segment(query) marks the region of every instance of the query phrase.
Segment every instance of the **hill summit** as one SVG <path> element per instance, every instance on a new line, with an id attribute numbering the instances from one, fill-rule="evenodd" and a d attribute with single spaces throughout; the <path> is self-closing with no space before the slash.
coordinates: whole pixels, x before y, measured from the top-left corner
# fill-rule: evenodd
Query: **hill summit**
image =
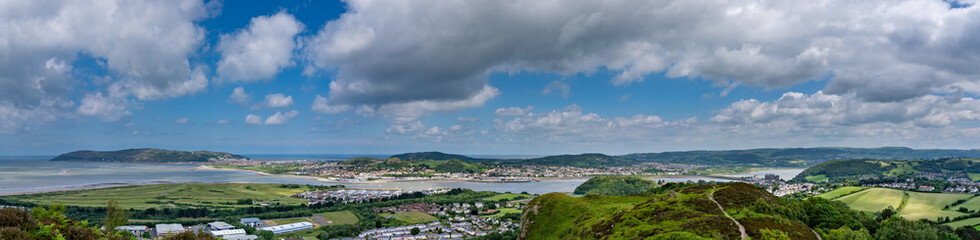
<path id="1" fill-rule="evenodd" d="M 249 159 L 246 157 L 225 152 L 199 151 L 178 151 L 147 148 L 141 149 L 130 149 L 115 151 L 77 151 L 59 155 L 50 161 L 90 162 L 119 162 L 142 163 L 168 163 L 191 162 L 205 162 L 214 160 L 237 159 Z"/>

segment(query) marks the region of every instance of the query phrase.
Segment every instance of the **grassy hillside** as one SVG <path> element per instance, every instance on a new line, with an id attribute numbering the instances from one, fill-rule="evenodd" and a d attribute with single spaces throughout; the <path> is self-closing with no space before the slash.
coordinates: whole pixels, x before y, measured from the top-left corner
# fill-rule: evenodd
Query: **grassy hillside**
<path id="1" fill-rule="evenodd" d="M 833 160 L 815 165 L 805 170 L 793 179 L 799 181 L 816 182 L 826 180 L 833 182 L 838 182 L 858 179 L 862 177 L 887 177 L 910 176 L 920 172 L 941 173 L 956 173 L 963 174 L 963 177 L 980 174 L 980 159 L 974 158 L 944 158 L 940 159 L 918 160 L 874 160 L 866 159 L 844 160 Z"/>
<path id="2" fill-rule="evenodd" d="M 606 195 L 623 195 L 643 193 L 658 185 L 655 182 L 638 177 L 620 176 L 597 176 L 591 178 L 574 189 L 574 193 L 583 195 L 592 193 Z"/>
<path id="3" fill-rule="evenodd" d="M 303 199 L 289 197 L 293 194 L 308 190 L 304 186 L 284 188 L 282 184 L 247 184 L 227 183 L 225 184 L 165 184 L 119 187 L 22 195 L 6 196 L 0 197 L 5 200 L 14 200 L 35 203 L 40 205 L 61 204 L 73 206 L 99 207 L 104 206 L 109 200 L 114 199 L 124 208 L 134 208 L 138 209 L 172 207 L 197 207 L 220 208 L 246 207 L 251 206 L 251 200 L 259 202 L 289 204 L 293 205 L 305 203 Z"/>
<path id="4" fill-rule="evenodd" d="M 487 163 L 476 161 L 458 159 L 454 158 L 442 160 L 426 159 L 416 158 L 404 159 L 393 157 L 384 160 L 364 157 L 358 157 L 341 162 L 343 164 L 361 167 L 374 168 L 386 168 L 390 169 L 405 168 L 418 168 L 431 169 L 437 172 L 481 172 L 487 168 Z"/>
<path id="5" fill-rule="evenodd" d="M 835 199 L 846 204 L 852 209 L 870 214 L 881 211 L 890 206 L 897 210 L 897 214 L 905 219 L 916 220 L 922 219 L 935 221 L 939 218 L 953 218 L 969 215 L 956 210 L 962 207 L 970 211 L 980 211 L 980 198 L 972 194 L 940 193 L 929 193 L 906 191 L 884 188 L 868 188 L 868 189 L 849 194 Z M 980 223 L 980 218 L 970 218 L 948 224 L 954 227 L 964 226 L 971 222 L 970 226 Z M 835 194 L 836 190 L 820 196 L 825 197 Z M 961 200 L 962 204 L 954 204 Z"/>
<path id="6" fill-rule="evenodd" d="M 667 163 L 676 163 L 706 165 L 750 165 L 772 167 L 804 167 L 831 160 L 840 159 L 887 159 L 900 160 L 931 159 L 957 157 L 968 158 L 980 158 L 980 150 L 913 149 L 901 147 L 886 147 L 882 148 L 796 148 L 735 150 L 723 151 L 696 151 L 628 154 L 623 157 L 639 161 L 651 161 Z"/>
<path id="7" fill-rule="evenodd" d="M 816 239 L 815 235 L 805 223 L 774 210 L 782 205 L 781 200 L 759 188 L 745 183 L 727 183 L 716 185 L 698 185 L 675 189 L 656 189 L 645 195 L 612 196 L 592 195 L 576 198 L 557 193 L 546 194 L 532 200 L 523 213 L 521 235 L 526 239 L 737 239 L 740 235 L 738 226 L 721 211 L 719 205 L 724 207 L 726 212 L 744 226 L 748 235 L 754 239 L 759 239 L 764 232 L 778 231 L 793 239 Z M 710 201 L 712 195 L 717 202 Z M 677 185 L 669 184 L 664 188 Z"/>
<path id="8" fill-rule="evenodd" d="M 213 159 L 245 159 L 246 157 L 223 152 L 199 151 L 176 151 L 157 149 L 127 149 L 116 151 L 77 151 L 60 155 L 50 160 L 53 161 L 78 161 L 101 162 L 123 162 L 146 163 L 163 163 L 186 162 L 206 162 Z"/>
<path id="9" fill-rule="evenodd" d="M 621 166 L 628 166 L 638 163 L 635 161 L 627 158 L 594 153 L 588 153 L 590 154 L 568 155 L 561 155 L 551 156 L 508 162 L 512 164 L 529 165 L 571 166 L 578 167 L 598 167 Z"/>
<path id="10" fill-rule="evenodd" d="M 467 156 L 454 154 L 450 154 L 439 152 L 418 152 L 414 153 L 405 153 L 391 156 L 388 158 L 395 158 L 407 160 L 449 160 L 454 159 L 466 161 L 480 161 L 485 159 L 472 158 Z"/>

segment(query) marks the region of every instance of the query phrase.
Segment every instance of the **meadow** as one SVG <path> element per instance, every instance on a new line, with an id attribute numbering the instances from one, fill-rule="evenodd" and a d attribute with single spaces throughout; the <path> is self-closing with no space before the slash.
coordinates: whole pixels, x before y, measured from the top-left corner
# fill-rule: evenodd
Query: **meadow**
<path id="1" fill-rule="evenodd" d="M 944 193 L 933 193 L 919 192 L 882 188 L 869 188 L 857 191 L 857 187 L 844 187 L 819 195 L 824 198 L 836 200 L 843 202 L 853 209 L 871 214 L 882 210 L 890 206 L 899 211 L 898 216 L 912 220 L 924 219 L 934 221 L 938 219 L 947 217 L 951 219 L 968 214 L 956 210 L 962 207 L 972 211 L 980 211 L 980 198 L 972 194 Z M 980 218 L 971 218 L 950 222 L 945 224 L 955 228 L 963 226 L 977 226 L 980 222 Z M 960 204 L 954 204 L 960 200 L 964 201 Z"/>
<path id="2" fill-rule="evenodd" d="M 903 191 L 894 189 L 882 188 L 871 188 L 835 199 L 834 199 L 845 203 L 854 210 L 868 213 L 872 213 L 880 211 L 890 206 L 896 209 L 898 209 L 902 203 Z"/>
<path id="3" fill-rule="evenodd" d="M 845 187 L 841 187 L 825 193 L 818 195 L 820 197 L 831 200 L 847 195 L 867 189 L 867 187 L 862 187 L 849 186 Z"/>
<path id="4" fill-rule="evenodd" d="M 293 194 L 308 190 L 305 186 L 293 185 L 286 187 L 281 184 L 259 184 L 225 183 L 212 184 L 196 183 L 186 184 L 165 184 L 130 186 L 72 191 L 55 192 L 34 194 L 7 196 L 0 197 L 1 199 L 29 202 L 41 205 L 62 204 L 74 206 L 93 207 L 104 207 L 109 200 L 115 200 L 124 208 L 146 209 L 151 208 L 180 207 L 236 208 L 253 206 L 251 201 L 275 204 L 281 204 L 296 205 L 304 203 L 303 199 L 289 197 Z"/>
<path id="5" fill-rule="evenodd" d="M 389 217 L 397 219 L 407 224 L 414 224 L 427 223 L 435 221 L 438 221 L 438 219 L 426 213 L 422 212 L 402 212 L 398 213 L 383 213 L 379 215 L 382 217 Z"/>

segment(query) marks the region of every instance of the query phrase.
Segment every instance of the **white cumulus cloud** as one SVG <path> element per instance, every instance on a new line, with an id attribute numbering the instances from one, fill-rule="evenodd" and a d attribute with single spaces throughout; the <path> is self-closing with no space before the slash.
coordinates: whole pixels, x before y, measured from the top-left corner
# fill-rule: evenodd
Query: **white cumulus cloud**
<path id="1" fill-rule="evenodd" d="M 266 125 L 279 125 L 287 123 L 287 122 L 295 117 L 300 113 L 296 110 L 292 110 L 285 113 L 279 112 L 277 112 L 273 115 L 267 118 L 266 119 L 264 123 Z"/>
<path id="2" fill-rule="evenodd" d="M 222 35 L 217 48 L 223 58 L 217 63 L 217 71 L 221 79 L 233 81 L 251 81 L 272 79 L 280 70 L 293 65 L 292 57 L 296 44 L 295 36 L 305 27 L 291 15 L 284 12 L 280 12 L 274 15 L 254 17 L 246 29 L 242 29 L 233 33 Z"/>
<path id="3" fill-rule="evenodd" d="M 292 105 L 293 101 L 292 97 L 279 93 L 275 94 L 270 94 L 265 97 L 265 105 L 270 108 L 277 108 L 288 107 Z"/>

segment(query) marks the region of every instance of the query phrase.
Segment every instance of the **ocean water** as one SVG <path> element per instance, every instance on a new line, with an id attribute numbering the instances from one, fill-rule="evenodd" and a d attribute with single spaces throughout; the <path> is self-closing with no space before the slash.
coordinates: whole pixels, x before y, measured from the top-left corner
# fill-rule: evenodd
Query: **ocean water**
<path id="1" fill-rule="evenodd" d="M 196 164 L 144 164 L 122 163 L 72 162 L 55 162 L 47 161 L 52 157 L 0 157 L 0 195 L 5 195 L 43 191 L 51 191 L 86 187 L 137 184 L 178 183 L 220 183 L 235 182 L 334 185 L 341 184 L 349 187 L 418 190 L 442 188 L 465 188 L 480 191 L 515 192 L 527 192 L 537 194 L 552 192 L 570 192 L 587 179 L 566 179 L 519 183 L 490 183 L 455 181 L 424 181 L 367 183 L 323 182 L 305 178 L 263 175 L 250 172 L 240 171 L 198 169 Z M 668 177 L 651 179 L 673 182 L 706 180 L 723 181 L 728 180 L 705 177 Z M 310 156 L 279 156 L 280 160 L 310 159 Z M 263 159 L 256 155 L 255 159 Z"/>

